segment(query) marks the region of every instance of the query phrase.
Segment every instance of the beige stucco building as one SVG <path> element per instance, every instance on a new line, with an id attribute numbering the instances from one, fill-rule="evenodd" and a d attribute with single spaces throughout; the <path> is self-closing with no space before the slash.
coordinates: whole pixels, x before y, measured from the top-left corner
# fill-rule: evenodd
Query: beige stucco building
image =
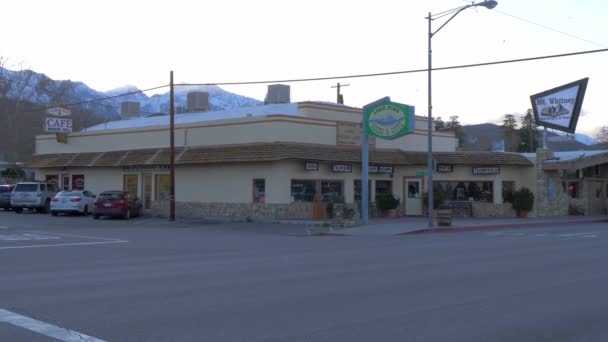
<path id="1" fill-rule="evenodd" d="M 178 216 L 283 219 L 321 218 L 325 216 L 324 203 L 339 197 L 356 210 L 356 203 L 360 201 L 361 175 L 361 109 L 337 104 L 313 102 L 268 105 L 224 111 L 181 114 L 176 116 L 175 136 L 176 152 L 176 204 Z M 159 214 L 166 214 L 169 188 L 169 142 L 168 117 L 161 116 L 117 121 L 92 127 L 82 132 L 70 133 L 66 143 L 59 142 L 55 135 L 41 135 L 36 138 L 36 153 L 29 165 L 36 169 L 37 178 L 56 181 L 64 188 L 72 188 L 77 184 L 95 193 L 107 190 L 126 189 L 141 197 L 147 210 Z M 437 169 L 434 175 L 435 185 L 446 201 L 453 203 L 458 215 L 487 216 L 514 216 L 510 203 L 503 203 L 514 189 L 527 187 L 536 192 L 545 171 L 539 170 L 536 156 L 499 152 L 457 152 L 457 140 L 451 132 L 433 132 L 433 148 Z M 424 211 L 422 196 L 426 189 L 427 122 L 425 117 L 416 117 L 416 130 L 411 134 L 392 140 L 370 139 L 370 201 L 374 203 L 377 195 L 389 192 L 401 199 L 399 210 L 400 215 L 422 215 Z M 599 167 L 603 189 L 608 172 L 604 161 Z M 549 215 L 555 211 L 541 210 L 538 214 Z M 378 214 L 372 204 L 372 214 Z"/>

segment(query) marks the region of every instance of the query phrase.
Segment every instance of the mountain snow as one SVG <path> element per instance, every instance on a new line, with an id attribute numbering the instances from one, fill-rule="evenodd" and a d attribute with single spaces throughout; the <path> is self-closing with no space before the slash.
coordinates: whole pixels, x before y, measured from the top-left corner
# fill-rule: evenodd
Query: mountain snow
<path id="1" fill-rule="evenodd" d="M 53 80 L 43 74 L 28 70 L 16 71 L 0 68 L 0 97 L 5 96 L 11 99 L 25 100 L 43 106 L 53 106 L 94 100 L 139 91 L 135 85 L 128 85 L 105 92 L 101 92 L 93 89 L 81 82 L 74 82 L 70 80 Z M 149 96 L 144 93 L 137 93 L 84 104 L 82 106 L 93 111 L 98 115 L 111 119 L 117 118 L 120 111 L 120 106 L 123 101 L 139 101 L 142 117 L 157 113 L 169 113 L 169 87 L 166 93 Z M 187 106 L 187 93 L 191 91 L 205 91 L 209 93 L 209 110 L 218 110 L 257 106 L 261 105 L 262 101 L 229 92 L 217 86 L 211 85 L 207 86 L 175 86 L 175 103 L 176 111 Z"/>

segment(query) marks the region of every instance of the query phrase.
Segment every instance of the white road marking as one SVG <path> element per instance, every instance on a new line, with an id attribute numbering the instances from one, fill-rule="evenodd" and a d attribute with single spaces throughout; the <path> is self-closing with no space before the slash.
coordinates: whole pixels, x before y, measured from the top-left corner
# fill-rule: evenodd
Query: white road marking
<path id="1" fill-rule="evenodd" d="M 99 237 L 83 235 L 75 234 L 59 233 L 53 232 L 35 231 L 31 231 L 37 233 L 42 233 L 46 234 L 55 235 L 66 237 L 80 238 L 85 239 L 97 240 L 108 241 L 115 241 L 118 239 L 116 238 L 111 238 Z"/>
<path id="2" fill-rule="evenodd" d="M 3 241 L 22 241 L 41 240 L 45 240 L 62 239 L 59 237 L 53 236 L 49 236 L 37 234 L 21 233 L 23 234 L 0 234 L 0 240 Z"/>
<path id="3" fill-rule="evenodd" d="M 80 342 L 84 341 L 89 342 L 106 342 L 106 341 L 70 330 L 58 326 L 33 319 L 13 312 L 2 309 L 0 309 L 0 321 L 38 333 L 64 342 Z"/>
<path id="4" fill-rule="evenodd" d="M 36 245 L 20 246 L 0 247 L 0 250 L 9 249 L 16 249 L 37 248 L 52 247 L 73 246 L 96 245 L 103 244 L 126 243 L 130 242 L 129 241 L 123 240 L 117 240 L 113 241 L 108 241 L 92 242 L 72 243 L 56 244 Z"/>
<path id="5" fill-rule="evenodd" d="M 6 226 L 0 226 L 0 229 L 7 229 L 10 227 Z"/>
<path id="6" fill-rule="evenodd" d="M 598 232 L 588 232 L 586 233 L 577 233 L 565 234 L 561 234 L 558 236 L 563 237 L 573 237 L 577 236 L 592 235 L 600 233 Z"/>

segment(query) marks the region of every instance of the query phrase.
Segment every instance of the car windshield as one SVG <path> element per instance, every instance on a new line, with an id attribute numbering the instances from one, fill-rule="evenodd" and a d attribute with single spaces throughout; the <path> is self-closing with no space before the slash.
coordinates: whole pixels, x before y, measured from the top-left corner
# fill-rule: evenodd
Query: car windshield
<path id="1" fill-rule="evenodd" d="M 59 197 L 63 197 L 76 196 L 81 196 L 82 193 L 80 192 L 62 192 L 56 195 Z"/>
<path id="2" fill-rule="evenodd" d="M 98 196 L 98 199 L 103 200 L 119 200 L 123 198 L 123 195 L 119 193 L 103 193 Z"/>
<path id="3" fill-rule="evenodd" d="M 38 184 L 18 184 L 15 189 L 16 192 L 34 192 L 38 191 Z"/>

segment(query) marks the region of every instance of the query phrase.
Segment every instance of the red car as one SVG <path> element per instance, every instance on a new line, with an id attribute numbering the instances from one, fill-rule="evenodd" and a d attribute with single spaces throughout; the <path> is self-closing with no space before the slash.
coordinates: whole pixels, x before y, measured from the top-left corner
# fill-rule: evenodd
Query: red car
<path id="1" fill-rule="evenodd" d="M 127 220 L 134 216 L 142 216 L 142 203 L 137 196 L 126 191 L 105 191 L 98 195 L 94 203 L 93 213 L 92 217 L 97 220 L 100 216 L 121 217 Z"/>

